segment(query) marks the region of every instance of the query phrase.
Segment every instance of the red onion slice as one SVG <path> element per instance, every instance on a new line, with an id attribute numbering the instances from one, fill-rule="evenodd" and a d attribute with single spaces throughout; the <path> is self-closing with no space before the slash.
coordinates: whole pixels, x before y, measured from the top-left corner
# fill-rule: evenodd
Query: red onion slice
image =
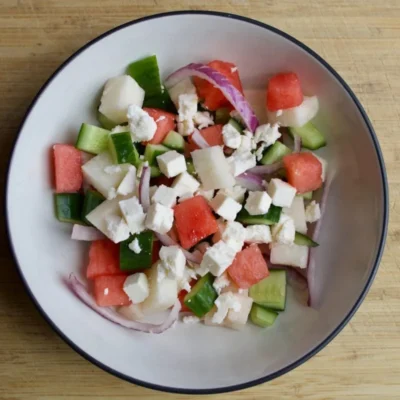
<path id="1" fill-rule="evenodd" d="M 200 130 L 195 129 L 192 135 L 191 134 L 191 138 L 196 145 L 201 149 L 207 148 L 210 147 L 210 146 L 206 140 L 204 138 L 199 131 Z"/>
<path id="2" fill-rule="evenodd" d="M 145 166 L 144 168 L 143 166 L 142 174 L 140 179 L 139 188 L 139 196 L 140 202 L 143 208 L 144 212 L 147 212 L 149 207 L 150 207 L 150 196 L 149 191 L 151 174 L 151 170 L 149 166 Z"/>
<path id="3" fill-rule="evenodd" d="M 100 231 L 93 227 L 86 226 L 77 224 L 74 224 L 72 230 L 71 239 L 75 240 L 84 241 L 94 241 L 98 240 L 105 239 L 105 237 Z"/>
<path id="4" fill-rule="evenodd" d="M 196 76 L 209 82 L 219 89 L 238 112 L 243 120 L 247 128 L 253 133 L 259 124 L 258 120 L 250 105 L 238 89 L 222 74 L 216 70 L 204 64 L 196 63 L 192 63 L 179 69 L 172 74 L 166 79 L 165 84 L 166 88 L 169 89 L 184 79 L 192 76 Z"/>
<path id="5" fill-rule="evenodd" d="M 297 153 L 301 151 L 301 137 L 297 135 L 294 135 L 294 139 L 293 152 Z"/>
<path id="6" fill-rule="evenodd" d="M 248 172 L 246 172 L 236 177 L 236 182 L 241 186 L 249 190 L 254 191 L 262 191 L 266 188 L 263 187 L 263 180 L 260 175 L 258 175 Z"/>
<path id="7" fill-rule="evenodd" d="M 271 174 L 278 171 L 280 169 L 284 167 L 282 162 L 277 162 L 272 164 L 266 165 L 257 166 L 247 170 L 246 173 L 249 173 L 257 175 L 266 175 Z"/>
<path id="8" fill-rule="evenodd" d="M 119 325 L 128 329 L 149 333 L 160 334 L 172 327 L 174 323 L 178 320 L 179 314 L 181 308 L 182 307 L 178 299 L 164 322 L 160 324 L 153 324 L 127 320 L 111 309 L 106 307 L 99 307 L 85 286 L 76 278 L 74 274 L 71 274 L 67 282 L 69 286 L 76 296 L 84 303 L 94 311 L 109 321 Z"/>

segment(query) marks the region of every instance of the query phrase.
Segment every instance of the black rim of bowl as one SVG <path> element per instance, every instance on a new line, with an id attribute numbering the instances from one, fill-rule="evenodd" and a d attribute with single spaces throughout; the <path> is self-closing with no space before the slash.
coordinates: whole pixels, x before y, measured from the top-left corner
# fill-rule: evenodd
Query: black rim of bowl
<path id="1" fill-rule="evenodd" d="M 176 388 L 149 383 L 123 374 L 103 364 L 88 354 L 69 339 L 53 322 L 40 305 L 29 288 L 18 262 L 12 241 L 10 240 L 11 251 L 20 276 L 27 291 L 37 309 L 52 328 L 67 344 L 83 357 L 108 373 L 132 383 L 155 390 L 183 394 L 211 394 L 222 393 L 244 389 L 270 381 L 288 372 L 302 364 L 321 350 L 343 329 L 361 304 L 369 289 L 376 274 L 384 248 L 388 223 L 388 187 L 384 161 L 375 131 L 361 104 L 351 89 L 339 74 L 323 59 L 307 46 L 293 37 L 278 29 L 253 19 L 228 13 L 209 11 L 178 11 L 151 15 L 128 22 L 106 32 L 89 42 L 64 61 L 45 83 L 36 95 L 28 109 L 19 128 L 14 144 L 8 167 L 5 197 L 6 197 L 5 208 L 6 221 L 8 237 L 10 238 L 10 223 L 8 215 L 8 201 L 7 196 L 9 183 L 9 173 L 11 166 L 15 147 L 23 127 L 31 111 L 47 87 L 64 68 L 80 54 L 93 44 L 121 29 L 149 20 L 178 15 L 207 15 L 243 21 L 268 30 L 285 38 L 300 47 L 313 57 L 332 74 L 352 98 L 367 126 L 374 144 L 379 163 L 383 187 L 384 209 L 382 232 L 376 258 L 368 280 L 359 297 L 339 326 L 311 351 L 289 365 L 267 376 L 244 383 L 230 386 L 206 389 L 194 389 Z"/>

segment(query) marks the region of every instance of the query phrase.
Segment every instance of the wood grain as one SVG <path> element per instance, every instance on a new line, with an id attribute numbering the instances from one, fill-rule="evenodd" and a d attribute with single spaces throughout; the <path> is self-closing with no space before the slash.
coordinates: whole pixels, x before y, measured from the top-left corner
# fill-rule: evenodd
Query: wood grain
<path id="1" fill-rule="evenodd" d="M 241 14 L 271 24 L 292 34 L 315 50 L 337 69 L 355 91 L 369 114 L 376 129 L 385 157 L 391 192 L 390 209 L 391 219 L 386 248 L 379 272 L 367 298 L 351 322 L 336 339 L 315 357 L 294 371 L 270 383 L 240 392 L 210 397 L 217 399 L 272 399 L 345 400 L 400 399 L 400 203 L 396 203 L 400 189 L 400 136 L 399 132 L 400 104 L 400 0 L 320 0 L 312 3 L 304 0 L 229 0 L 222 2 L 215 0 L 202 1 L 186 0 L 94 0 L 0 0 L 0 166 L 3 186 L 9 154 L 21 120 L 34 95 L 56 67 L 72 53 L 92 38 L 121 23 L 153 13 L 183 9 L 211 9 Z M 23 289 L 8 249 L 5 230 L 3 225 L 1 232 L 0 315 L 0 398 L 28 400 L 43 399 L 172 399 L 178 396 L 159 393 L 123 382 L 95 367 L 75 353 L 54 333 L 37 312 Z M 194 396 L 179 396 L 186 400 Z"/>

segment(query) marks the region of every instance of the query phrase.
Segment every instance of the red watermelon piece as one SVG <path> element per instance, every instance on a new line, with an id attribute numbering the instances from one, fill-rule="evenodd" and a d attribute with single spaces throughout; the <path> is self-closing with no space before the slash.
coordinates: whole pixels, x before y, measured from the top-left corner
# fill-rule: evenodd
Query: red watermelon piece
<path id="1" fill-rule="evenodd" d="M 200 130 L 199 132 L 210 146 L 224 146 L 222 133 L 223 125 L 217 125 L 211 126 Z M 188 140 L 188 144 L 187 146 L 189 150 L 189 153 L 200 148 L 195 144 L 191 138 L 191 136 L 189 136 Z"/>
<path id="2" fill-rule="evenodd" d="M 94 294 L 96 302 L 99 306 L 103 306 L 105 307 L 112 306 L 116 306 L 129 305 L 130 303 L 129 298 L 123 290 L 123 285 L 127 276 L 115 275 L 103 275 L 105 276 L 100 276 L 94 279 Z"/>
<path id="3" fill-rule="evenodd" d="M 143 108 L 143 110 L 147 112 L 155 121 L 157 125 L 157 129 L 154 136 L 152 140 L 143 143 L 145 144 L 149 143 L 154 144 L 160 144 L 164 140 L 166 136 L 170 131 L 175 129 L 175 115 L 171 113 L 166 112 L 162 110 L 153 108 Z"/>
<path id="4" fill-rule="evenodd" d="M 57 193 L 62 193 L 75 192 L 81 189 L 83 181 L 83 177 L 81 167 L 82 163 L 80 150 L 71 145 L 61 144 L 56 144 L 53 146 L 54 168 L 55 188 Z"/>
<path id="5" fill-rule="evenodd" d="M 270 111 L 275 111 L 282 110 L 298 106 L 303 102 L 303 94 L 298 76 L 294 73 L 280 73 L 271 78 L 269 81 L 267 89 L 267 109 Z"/>
<path id="6" fill-rule="evenodd" d="M 99 276 L 110 275 L 127 275 L 119 269 L 119 245 L 112 242 L 111 240 L 106 239 L 102 240 L 92 241 L 89 252 L 89 263 L 87 269 L 86 275 L 88 279 L 93 279 Z"/>

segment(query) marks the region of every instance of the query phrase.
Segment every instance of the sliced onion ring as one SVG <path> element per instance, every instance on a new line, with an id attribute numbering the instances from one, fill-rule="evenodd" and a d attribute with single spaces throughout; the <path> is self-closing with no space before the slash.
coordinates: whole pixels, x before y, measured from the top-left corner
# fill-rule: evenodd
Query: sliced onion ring
<path id="1" fill-rule="evenodd" d="M 293 152 L 296 153 L 300 152 L 301 150 L 301 137 L 298 135 L 294 135 L 294 139 Z"/>
<path id="2" fill-rule="evenodd" d="M 258 175 L 248 172 L 246 172 L 236 177 L 236 182 L 241 186 L 249 190 L 254 191 L 261 191 L 265 189 L 263 186 L 263 180 L 260 175 Z"/>
<path id="3" fill-rule="evenodd" d="M 143 166 L 142 174 L 140 179 L 139 188 L 139 196 L 140 202 L 143 208 L 144 212 L 147 212 L 149 207 L 150 207 L 150 190 L 149 192 L 151 174 L 151 170 L 149 166 L 145 166 L 144 168 Z"/>
<path id="4" fill-rule="evenodd" d="M 104 239 L 105 237 L 100 231 L 93 227 L 76 224 L 74 224 L 73 227 L 71 235 L 71 239 L 75 240 L 84 241 L 94 241 Z"/>
<path id="5" fill-rule="evenodd" d="M 196 76 L 209 82 L 221 91 L 227 99 L 230 102 L 240 115 L 247 128 L 253 133 L 259 124 L 258 120 L 250 105 L 239 90 L 222 74 L 216 70 L 204 64 L 196 63 L 192 63 L 179 69 L 172 74 L 166 79 L 165 84 L 166 88 L 169 89 L 184 79 L 192 76 Z"/>
<path id="6" fill-rule="evenodd" d="M 69 286 L 76 296 L 84 303 L 94 311 L 109 321 L 119 325 L 128 329 L 149 333 L 160 334 L 172 327 L 175 322 L 178 319 L 181 306 L 178 299 L 164 322 L 160 324 L 154 324 L 138 322 L 125 319 L 112 309 L 105 307 L 99 307 L 85 286 L 78 280 L 74 274 L 71 274 L 67 282 Z"/>
<path id="7" fill-rule="evenodd" d="M 283 163 L 280 161 L 275 163 L 267 165 L 263 165 L 257 166 L 247 170 L 246 173 L 249 173 L 257 175 L 266 175 L 271 174 L 278 171 L 279 169 L 283 168 Z"/>
<path id="8" fill-rule="evenodd" d="M 191 134 L 191 138 L 196 145 L 201 149 L 207 148 L 210 147 L 209 143 L 206 141 L 199 131 L 200 130 L 195 129 L 192 135 Z"/>

